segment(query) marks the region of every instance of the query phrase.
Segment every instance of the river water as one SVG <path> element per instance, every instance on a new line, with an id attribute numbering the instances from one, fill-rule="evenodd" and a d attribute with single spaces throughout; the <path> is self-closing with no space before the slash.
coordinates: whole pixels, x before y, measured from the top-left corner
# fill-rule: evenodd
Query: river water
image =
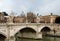
<path id="1" fill-rule="evenodd" d="M 21 38 L 23 39 L 18 38 L 17 41 L 60 41 L 60 37 L 54 37 L 44 36 L 46 37 L 42 37 L 44 38 L 40 40 L 29 39 L 25 39 Z"/>

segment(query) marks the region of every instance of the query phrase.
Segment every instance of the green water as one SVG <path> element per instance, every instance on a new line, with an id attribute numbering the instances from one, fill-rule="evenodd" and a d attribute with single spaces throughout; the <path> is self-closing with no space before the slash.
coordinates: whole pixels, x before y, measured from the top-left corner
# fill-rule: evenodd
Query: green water
<path id="1" fill-rule="evenodd" d="M 16 41 L 60 41 L 60 37 L 47 37 L 49 36 L 45 37 L 47 36 L 43 37 L 44 38 L 40 40 L 28 39 L 24 39 L 22 38 L 23 39 L 17 38 Z"/>

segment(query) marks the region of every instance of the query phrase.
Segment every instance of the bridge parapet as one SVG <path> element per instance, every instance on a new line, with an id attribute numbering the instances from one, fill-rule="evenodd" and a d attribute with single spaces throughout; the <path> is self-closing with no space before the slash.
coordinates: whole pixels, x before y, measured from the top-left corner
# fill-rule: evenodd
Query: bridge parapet
<path id="1" fill-rule="evenodd" d="M 32 26 L 37 25 L 35 26 L 40 25 L 45 25 L 56 26 L 60 26 L 60 24 L 52 23 L 54 24 L 48 23 L 0 23 L 0 25 L 4 25 L 2 26 L 6 25 L 7 27 L 7 25 L 16 26 L 20 26 L 24 25 L 22 26 L 27 25 L 34 25 Z"/>

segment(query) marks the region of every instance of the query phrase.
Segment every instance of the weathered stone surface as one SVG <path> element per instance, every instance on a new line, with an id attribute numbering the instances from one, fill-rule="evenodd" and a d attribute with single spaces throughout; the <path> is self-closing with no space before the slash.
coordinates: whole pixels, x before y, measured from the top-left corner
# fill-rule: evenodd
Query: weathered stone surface
<path id="1" fill-rule="evenodd" d="M 16 36 L 14 35 L 22 29 L 27 28 L 27 27 L 32 29 L 36 31 L 36 33 L 39 33 L 34 37 L 37 38 L 42 38 L 42 35 L 41 30 L 45 27 L 49 27 L 47 28 L 51 29 L 51 34 L 53 31 L 54 30 L 55 30 L 57 35 L 60 33 L 60 25 L 58 24 L 53 24 L 47 23 L 49 24 L 45 23 L 46 24 L 42 23 L 20 23 L 16 24 L 0 24 L 0 34 L 2 34 L 8 38 L 12 36 Z M 13 37 L 12 41 L 14 39 Z M 38 35 L 38 36 L 37 37 L 37 35 Z"/>

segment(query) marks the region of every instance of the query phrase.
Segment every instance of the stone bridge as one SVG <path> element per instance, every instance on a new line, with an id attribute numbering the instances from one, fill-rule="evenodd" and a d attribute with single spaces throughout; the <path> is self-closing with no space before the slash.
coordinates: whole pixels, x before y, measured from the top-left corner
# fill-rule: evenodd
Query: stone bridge
<path id="1" fill-rule="evenodd" d="M 47 32 L 49 28 L 51 34 L 54 34 L 54 29 L 56 32 L 55 33 L 56 35 L 60 34 L 60 25 L 58 24 L 45 23 L 11 23 L 13 24 L 5 23 L 1 23 L 0 26 L 0 36 L 4 37 L 1 39 L 4 39 L 6 41 L 15 41 L 16 40 L 15 35 L 17 35 L 17 33 L 20 38 L 22 36 L 20 31 L 24 32 L 24 30 L 26 30 L 28 32 L 26 33 L 28 34 L 24 33 L 23 37 L 33 38 L 38 39 L 38 38 L 42 38 L 42 32 L 44 29 L 47 30 Z M 30 32 L 34 34 L 30 34 L 30 37 L 28 31 Z M 28 30 L 27 30 L 26 29 L 30 29 Z M 45 28 L 46 28 L 47 29 L 45 29 Z M 19 33 L 20 34 L 18 34 L 18 33 Z M 26 34 L 26 35 L 25 36 L 25 34 Z M 20 35 L 21 36 L 19 36 L 19 35 Z M 32 36 L 33 36 L 34 37 L 32 37 Z"/>

